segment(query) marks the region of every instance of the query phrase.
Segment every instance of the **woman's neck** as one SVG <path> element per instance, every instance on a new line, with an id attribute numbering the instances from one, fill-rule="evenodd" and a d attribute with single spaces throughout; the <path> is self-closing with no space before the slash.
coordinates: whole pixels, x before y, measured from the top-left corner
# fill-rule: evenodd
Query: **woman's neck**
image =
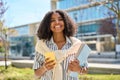
<path id="1" fill-rule="evenodd" d="M 54 36 L 53 34 L 53 39 L 55 43 L 64 42 L 66 41 L 65 36 L 62 34 L 55 34 Z"/>
<path id="2" fill-rule="evenodd" d="M 62 48 L 65 44 L 66 43 L 66 39 L 64 35 L 62 34 L 55 34 L 54 36 L 53 34 L 53 39 L 57 46 L 59 50 L 62 49 Z"/>

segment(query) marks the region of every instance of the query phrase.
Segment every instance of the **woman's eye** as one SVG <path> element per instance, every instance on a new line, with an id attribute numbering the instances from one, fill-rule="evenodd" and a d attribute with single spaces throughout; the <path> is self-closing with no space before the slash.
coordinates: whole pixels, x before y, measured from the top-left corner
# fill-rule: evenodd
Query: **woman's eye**
<path id="1" fill-rule="evenodd" d="M 51 20 L 51 22 L 54 22 L 56 20 Z"/>
<path id="2" fill-rule="evenodd" d="M 59 21 L 63 21 L 62 17 L 61 19 L 60 17 Z"/>
<path id="3" fill-rule="evenodd" d="M 63 21 L 63 19 L 61 18 L 57 19 L 51 19 L 51 22 L 59 21 Z"/>

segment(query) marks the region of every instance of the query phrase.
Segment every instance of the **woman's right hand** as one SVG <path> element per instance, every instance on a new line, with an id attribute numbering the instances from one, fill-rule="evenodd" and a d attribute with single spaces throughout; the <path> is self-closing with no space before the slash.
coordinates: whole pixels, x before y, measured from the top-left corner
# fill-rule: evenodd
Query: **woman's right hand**
<path id="1" fill-rule="evenodd" d="M 56 64 L 54 60 L 50 60 L 50 58 L 46 58 L 45 61 L 44 67 L 45 66 L 47 70 L 50 70 L 54 68 L 55 64 Z"/>

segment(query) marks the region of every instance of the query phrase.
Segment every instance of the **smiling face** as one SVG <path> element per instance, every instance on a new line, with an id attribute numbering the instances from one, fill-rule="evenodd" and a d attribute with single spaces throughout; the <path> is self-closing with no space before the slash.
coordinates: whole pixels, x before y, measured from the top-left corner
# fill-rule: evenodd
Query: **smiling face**
<path id="1" fill-rule="evenodd" d="M 51 17 L 51 19 L 50 28 L 53 33 L 54 34 L 59 33 L 63 33 L 64 27 L 64 23 L 63 19 L 59 13 L 54 12 Z"/>

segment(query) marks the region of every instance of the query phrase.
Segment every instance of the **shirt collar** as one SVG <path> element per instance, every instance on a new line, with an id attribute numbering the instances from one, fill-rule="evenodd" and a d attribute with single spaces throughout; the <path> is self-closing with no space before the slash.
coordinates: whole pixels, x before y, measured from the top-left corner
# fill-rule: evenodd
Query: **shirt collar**
<path id="1" fill-rule="evenodd" d="M 70 38 L 66 36 L 66 43 L 71 44 L 72 44 L 72 42 Z M 54 39 L 53 41 L 53 37 L 52 36 L 49 42 L 51 44 L 55 44 Z"/>

